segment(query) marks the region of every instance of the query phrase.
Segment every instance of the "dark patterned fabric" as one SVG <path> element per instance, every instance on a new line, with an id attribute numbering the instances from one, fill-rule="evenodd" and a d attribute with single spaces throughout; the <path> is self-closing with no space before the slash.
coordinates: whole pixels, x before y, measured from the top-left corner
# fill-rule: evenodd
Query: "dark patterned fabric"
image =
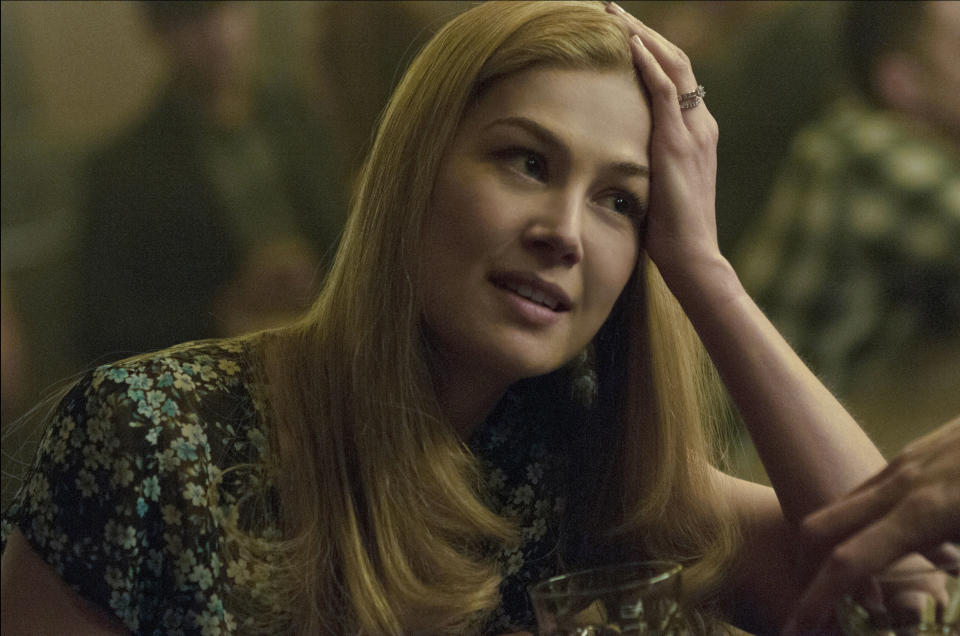
<path id="1" fill-rule="evenodd" d="M 226 603 L 236 585 L 256 590 L 258 568 L 225 549 L 224 521 L 245 494 L 269 491 L 270 485 L 256 468 L 266 450 L 262 393 L 242 345 L 218 340 L 184 345 L 134 360 L 98 367 L 69 392 L 43 436 L 35 464 L 2 521 L 2 543 L 18 527 L 36 552 L 79 594 L 119 618 L 132 632 L 148 634 L 228 634 L 245 632 Z M 500 605 L 483 630 L 492 633 L 534 625 L 525 589 L 529 584 L 558 572 L 558 527 L 565 505 L 561 492 L 563 466 L 557 449 L 536 417 L 526 417 L 522 399 L 510 393 L 469 443 L 484 467 L 493 509 L 517 520 L 524 541 L 517 547 L 491 547 L 504 574 Z M 227 470 L 242 465 L 253 470 Z M 267 526 L 265 536 L 279 531 Z"/>
<path id="2" fill-rule="evenodd" d="M 557 430 L 555 421 L 547 421 L 516 392 L 510 392 L 503 399 L 498 409 L 473 436 L 470 446 L 485 465 L 488 486 L 492 495 L 492 509 L 499 514 L 515 520 L 521 532 L 521 543 L 517 546 L 506 546 L 496 549 L 496 558 L 504 578 L 500 586 L 501 602 L 485 629 L 484 633 L 497 634 L 524 629 L 533 631 L 535 622 L 526 589 L 533 583 L 560 573 L 559 533 L 566 502 L 562 488 L 566 473 L 559 441 L 550 434 Z"/>

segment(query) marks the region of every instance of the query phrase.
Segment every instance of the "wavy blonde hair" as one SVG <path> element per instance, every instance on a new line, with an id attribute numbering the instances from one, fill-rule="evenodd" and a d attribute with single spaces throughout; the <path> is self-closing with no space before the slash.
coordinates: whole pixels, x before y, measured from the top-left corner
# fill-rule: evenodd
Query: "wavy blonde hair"
<path id="1" fill-rule="evenodd" d="M 478 619 L 495 607 L 500 576 L 481 548 L 484 542 L 515 541 L 515 527 L 483 506 L 481 479 L 475 459 L 442 416 L 433 388 L 421 323 L 421 302 L 417 276 L 421 231 L 439 163 L 465 112 L 488 86 L 504 76 L 537 65 L 602 71 L 633 69 L 623 33 L 598 2 L 490 2 L 459 15 L 438 32 L 414 60 L 382 115 L 375 141 L 360 176 L 342 242 L 320 296 L 308 316 L 293 327 L 259 336 L 269 394 L 273 464 L 283 538 L 276 541 L 242 539 L 240 551 L 269 569 L 266 609 L 260 615 L 274 628 L 307 633 L 462 633 L 476 628 Z M 710 438 L 705 431 L 702 354 L 694 332 L 654 268 L 644 257 L 596 342 L 600 392 L 595 406 L 581 413 L 590 419 L 589 429 L 580 422 L 568 426 L 570 439 L 582 439 L 574 465 L 596 467 L 575 476 L 589 495 L 573 500 L 567 538 L 569 560 L 603 558 L 579 554 L 577 546 L 584 536 L 638 550 L 645 556 L 696 562 L 695 579 L 715 581 L 734 545 L 735 534 L 710 485 Z M 543 391 L 555 391 L 562 373 L 539 379 Z"/>

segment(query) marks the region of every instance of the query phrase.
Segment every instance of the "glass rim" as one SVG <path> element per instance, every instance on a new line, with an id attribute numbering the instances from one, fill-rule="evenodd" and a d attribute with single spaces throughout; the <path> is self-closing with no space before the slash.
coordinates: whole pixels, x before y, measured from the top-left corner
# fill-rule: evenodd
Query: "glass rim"
<path id="1" fill-rule="evenodd" d="M 679 562 L 664 560 L 645 560 L 618 564 L 612 564 L 579 570 L 554 576 L 533 584 L 528 589 L 529 596 L 547 599 L 581 596 L 591 596 L 642 587 L 648 587 L 667 580 L 682 571 L 683 567 Z M 649 567 L 662 567 L 663 571 L 651 577 L 603 587 L 579 591 L 562 591 L 550 592 L 542 589 L 554 583 L 591 573 L 633 568 L 638 566 Z"/>

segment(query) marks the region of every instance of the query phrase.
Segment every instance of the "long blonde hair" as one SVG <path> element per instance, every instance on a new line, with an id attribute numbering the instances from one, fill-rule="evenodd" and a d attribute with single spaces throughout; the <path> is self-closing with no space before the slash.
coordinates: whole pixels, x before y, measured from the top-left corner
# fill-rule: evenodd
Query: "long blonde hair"
<path id="1" fill-rule="evenodd" d="M 309 315 L 294 327 L 260 336 L 269 391 L 274 477 L 279 497 L 281 540 L 241 542 L 243 553 L 269 567 L 274 624 L 305 633 L 463 633 L 496 604 L 500 575 L 480 547 L 484 541 L 507 542 L 516 538 L 512 524 L 484 507 L 477 462 L 442 416 L 433 390 L 421 327 L 417 261 L 422 224 L 441 158 L 467 109 L 491 83 L 508 74 L 536 65 L 599 70 L 633 68 L 623 34 L 598 3 L 494 3 L 479 5 L 448 23 L 414 60 L 384 112 L 369 156 L 362 170 L 341 246 L 321 293 Z M 600 467 L 578 478 L 592 495 L 572 504 L 575 535 L 596 535 L 612 545 L 635 545 L 647 556 L 701 561 L 704 580 L 715 579 L 735 540 L 711 489 L 708 438 L 703 429 L 700 353 L 695 335 L 653 266 L 644 258 L 596 342 L 601 391 L 596 406 L 583 412 L 596 421 L 568 433 L 586 438 L 578 464 Z M 601 501 L 600 507 L 588 510 L 587 501 Z"/>

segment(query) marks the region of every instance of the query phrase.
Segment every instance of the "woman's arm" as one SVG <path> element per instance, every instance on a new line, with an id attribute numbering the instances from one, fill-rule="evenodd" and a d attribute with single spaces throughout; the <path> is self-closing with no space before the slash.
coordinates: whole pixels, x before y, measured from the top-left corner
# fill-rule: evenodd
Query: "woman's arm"
<path id="1" fill-rule="evenodd" d="M 716 234 L 715 205 L 717 125 L 704 104 L 681 110 L 677 96 L 698 86 L 686 54 L 613 4 L 609 10 L 621 15 L 639 73 L 649 92 L 654 123 L 651 144 L 651 191 L 644 247 L 694 326 L 737 405 L 776 491 L 718 474 L 719 491 L 730 501 L 746 536 L 721 594 L 722 604 L 736 623 L 764 633 L 777 631 L 797 599 L 807 573 L 800 571 L 819 560 L 819 553 L 798 553 L 801 521 L 812 512 L 840 498 L 883 467 L 883 457 L 842 406 L 813 375 L 748 296 L 731 265 L 720 253 Z"/>
<path id="2" fill-rule="evenodd" d="M 54 569 L 36 554 L 22 534 L 15 529 L 8 538 L 0 569 L 0 632 L 7 636 L 14 636 L 22 634 L 73 634 L 78 636 L 93 635 L 128 634 L 126 630 L 117 619 L 82 599 L 78 594 L 59 578 Z"/>
<path id="3" fill-rule="evenodd" d="M 884 464 L 881 454 L 842 406 L 807 368 L 745 292 L 731 266 L 718 253 L 687 265 L 681 274 L 665 274 L 665 278 L 693 323 L 737 407 L 779 498 L 785 517 L 797 524 L 807 515 L 842 496 L 882 468 Z"/>
<path id="4" fill-rule="evenodd" d="M 784 515 L 793 523 L 848 492 L 884 466 L 883 457 L 841 405 L 800 360 L 744 290 L 731 264 L 721 255 L 717 241 L 714 205 L 715 196 L 717 125 L 704 104 L 681 111 L 677 95 L 698 85 L 687 57 L 679 49 L 634 18 L 620 12 L 627 30 L 643 41 L 630 40 L 634 58 L 651 97 L 654 123 L 651 145 L 651 189 L 645 248 L 695 327 L 738 408 L 779 497 Z"/>
<path id="5" fill-rule="evenodd" d="M 732 477 L 717 470 L 714 473 L 718 490 L 729 500 L 743 531 L 742 544 L 746 549 L 740 550 L 719 592 L 719 605 L 726 620 L 752 634 L 775 634 L 793 610 L 793 606 L 802 589 L 796 561 L 796 531 L 783 517 L 776 495 L 770 487 Z"/>

